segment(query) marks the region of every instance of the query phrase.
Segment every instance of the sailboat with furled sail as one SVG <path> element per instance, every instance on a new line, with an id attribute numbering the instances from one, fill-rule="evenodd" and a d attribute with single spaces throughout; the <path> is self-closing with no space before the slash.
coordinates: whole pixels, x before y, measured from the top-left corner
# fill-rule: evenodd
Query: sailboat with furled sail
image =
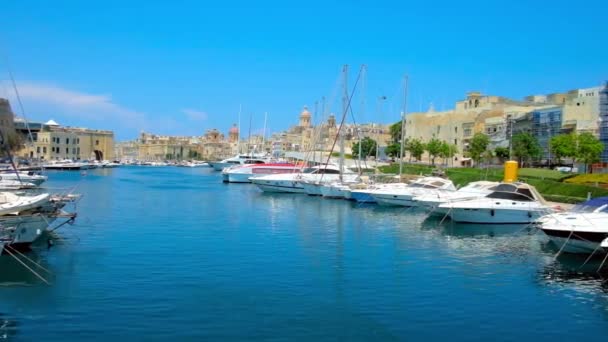
<path id="1" fill-rule="evenodd" d="M 340 165 L 335 165 L 329 161 L 332 159 L 330 153 L 323 164 L 311 166 L 302 170 L 300 173 L 269 175 L 258 177 L 250 177 L 252 183 L 265 192 L 307 193 L 312 194 L 321 195 L 320 187 L 323 182 L 332 182 L 337 180 L 354 178 L 358 176 L 356 173 L 344 168 L 344 160 L 343 155 L 340 159 Z M 344 105 L 344 109 L 342 123 L 339 128 L 333 144 L 334 148 L 343 128 L 344 119 L 348 110 L 348 106 Z M 345 81 L 348 67 L 344 66 L 342 71 Z M 346 97 L 343 103 L 347 104 Z M 342 84 L 346 87 L 346 81 Z"/>
<path id="2" fill-rule="evenodd" d="M 305 191 L 308 195 L 313 195 L 322 196 L 324 191 L 328 197 L 338 197 L 333 192 L 329 186 L 333 183 L 351 182 L 355 181 L 359 175 L 346 168 L 344 164 L 344 126 L 345 120 L 351 105 L 352 93 L 349 97 L 348 86 L 348 65 L 343 66 L 343 90 L 342 105 L 343 111 L 340 123 L 329 154 L 324 166 L 328 167 L 330 162 L 331 154 L 334 150 L 336 143 L 339 142 L 340 154 L 338 169 L 338 173 L 333 177 L 327 174 L 323 174 L 317 179 L 310 179 L 303 183 Z M 362 74 L 365 66 L 362 66 L 353 88 L 353 94 L 356 89 Z"/>

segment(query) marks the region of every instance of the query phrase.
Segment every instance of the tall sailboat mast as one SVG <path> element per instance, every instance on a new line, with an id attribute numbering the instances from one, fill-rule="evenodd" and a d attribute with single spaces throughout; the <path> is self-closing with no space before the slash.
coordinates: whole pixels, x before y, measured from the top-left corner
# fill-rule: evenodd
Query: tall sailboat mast
<path id="1" fill-rule="evenodd" d="M 403 170 L 404 147 L 405 134 L 406 126 L 406 109 L 407 101 L 408 81 L 408 77 L 406 74 L 404 77 L 404 97 L 402 110 L 401 115 L 401 137 L 400 156 L 399 177 L 401 177 Z"/>
<path id="2" fill-rule="evenodd" d="M 238 124 L 237 143 L 237 155 L 241 153 L 240 143 L 241 139 L 241 119 L 242 105 L 239 105 L 238 120 Z"/>
<path id="3" fill-rule="evenodd" d="M 262 144 L 261 148 L 263 152 L 264 151 L 265 145 L 266 132 L 267 124 L 267 112 L 265 112 L 264 121 L 263 133 L 262 140 Z"/>
<path id="4" fill-rule="evenodd" d="M 348 93 L 348 65 L 345 65 L 343 71 L 343 99 L 342 103 L 343 107 L 343 114 L 345 117 L 348 109 L 349 96 Z M 339 178 L 342 183 L 343 178 L 344 164 L 344 134 L 341 128 L 339 133 L 340 145 L 340 152 L 339 169 L 340 173 Z"/>
<path id="5" fill-rule="evenodd" d="M 248 135 L 247 149 L 251 157 L 253 155 L 253 151 L 251 148 L 251 137 L 252 119 L 252 114 L 250 114 L 249 126 Z"/>
<path id="6" fill-rule="evenodd" d="M 323 146 L 319 145 L 319 141 L 321 140 L 320 135 L 320 130 L 318 134 L 319 138 L 316 144 L 316 145 L 319 150 L 319 162 L 317 163 L 321 164 L 322 163 L 323 155 L 323 151 L 325 150 L 325 146 Z M 322 96 L 321 101 L 321 113 L 320 117 L 325 119 L 326 109 L 326 101 L 325 96 Z M 313 153 L 313 161 L 316 165 L 317 161 L 316 163 L 314 152 Z"/>

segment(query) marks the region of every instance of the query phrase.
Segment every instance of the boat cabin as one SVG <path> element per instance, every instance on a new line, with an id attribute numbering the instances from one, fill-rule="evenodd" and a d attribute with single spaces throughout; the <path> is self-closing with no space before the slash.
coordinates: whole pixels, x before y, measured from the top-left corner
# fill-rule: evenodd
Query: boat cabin
<path id="1" fill-rule="evenodd" d="M 538 201 L 544 203 L 544 199 L 533 186 L 525 183 L 515 182 L 513 183 L 501 183 L 495 187 L 494 191 L 486 196 L 488 198 L 527 202 L 533 202 Z"/>

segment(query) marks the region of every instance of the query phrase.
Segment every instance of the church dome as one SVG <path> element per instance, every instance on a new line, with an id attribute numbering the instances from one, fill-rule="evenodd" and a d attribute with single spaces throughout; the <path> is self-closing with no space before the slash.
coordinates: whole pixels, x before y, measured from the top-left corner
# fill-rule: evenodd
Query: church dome
<path id="1" fill-rule="evenodd" d="M 309 118 L 311 117 L 311 113 L 308 111 L 308 107 L 306 106 L 305 105 L 300 115 L 301 118 L 305 118 L 305 117 Z"/>

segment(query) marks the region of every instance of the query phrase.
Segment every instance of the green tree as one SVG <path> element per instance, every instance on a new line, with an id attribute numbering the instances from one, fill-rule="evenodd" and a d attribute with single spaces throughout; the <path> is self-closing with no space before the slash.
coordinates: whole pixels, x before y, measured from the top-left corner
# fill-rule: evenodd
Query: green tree
<path id="1" fill-rule="evenodd" d="M 391 135 L 391 141 L 394 143 L 399 143 L 401 142 L 402 122 L 401 120 L 389 126 L 390 137 Z"/>
<path id="2" fill-rule="evenodd" d="M 573 133 L 571 134 L 563 134 L 557 135 L 552 137 L 550 141 L 550 149 L 553 157 L 557 158 L 558 163 L 561 163 L 562 158 L 566 158 L 568 157 L 572 158 L 576 158 L 577 152 L 577 135 Z"/>
<path id="3" fill-rule="evenodd" d="M 435 158 L 441 153 L 444 142 L 436 138 L 432 138 L 425 146 L 425 150 L 428 152 L 430 161 L 433 166 L 435 165 Z"/>
<path id="4" fill-rule="evenodd" d="M 518 158 L 519 164 L 523 167 L 525 162 L 526 162 L 530 159 L 534 159 L 540 157 L 542 151 L 537 139 L 530 133 L 519 133 L 514 135 L 512 139 L 512 147 L 513 155 Z"/>
<path id="5" fill-rule="evenodd" d="M 470 156 L 478 165 L 484 156 L 484 154 L 488 147 L 490 141 L 488 136 L 482 133 L 476 133 L 473 137 L 470 142 L 469 151 Z"/>
<path id="6" fill-rule="evenodd" d="M 456 145 L 447 143 L 448 142 L 443 141 L 441 147 L 439 154 L 439 157 L 443 158 L 445 166 L 448 166 L 448 160 L 452 160 L 452 159 L 458 152 L 458 148 Z"/>
<path id="7" fill-rule="evenodd" d="M 508 148 L 498 146 L 500 147 L 496 147 L 494 151 L 494 155 L 502 162 L 503 162 L 509 158 L 510 158 L 510 152 Z"/>
<path id="8" fill-rule="evenodd" d="M 577 147 L 576 158 L 582 161 L 585 165 L 585 170 L 591 172 L 592 170 L 589 166 L 594 163 L 599 161 L 602 152 L 604 148 L 603 143 L 592 134 L 588 132 L 585 132 L 578 135 L 577 140 Z"/>
<path id="9" fill-rule="evenodd" d="M 362 157 L 365 158 L 369 156 L 376 156 L 376 145 L 377 145 L 376 141 L 368 137 L 364 137 L 361 141 L 361 149 Z M 359 142 L 356 142 L 352 144 L 352 155 L 354 158 L 358 158 L 359 150 Z"/>
<path id="10" fill-rule="evenodd" d="M 401 150 L 400 152 L 401 144 L 399 143 L 390 143 L 385 149 L 385 153 L 390 157 L 394 158 L 399 157 Z"/>
<path id="11" fill-rule="evenodd" d="M 420 140 L 415 138 L 410 140 L 409 141 L 407 145 L 407 149 L 409 152 L 411 157 L 415 157 L 414 158 L 419 161 L 426 148 L 425 144 Z"/>

